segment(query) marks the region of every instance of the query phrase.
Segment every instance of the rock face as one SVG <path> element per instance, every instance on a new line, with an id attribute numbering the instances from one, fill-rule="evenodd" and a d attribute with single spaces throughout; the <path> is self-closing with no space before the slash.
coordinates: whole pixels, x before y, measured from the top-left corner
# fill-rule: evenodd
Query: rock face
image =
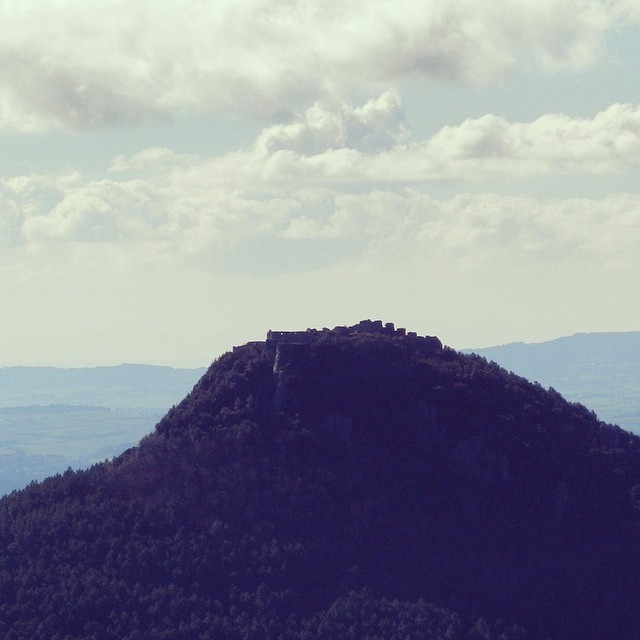
<path id="1" fill-rule="evenodd" d="M 0 501 L 0 637 L 10 640 L 175 638 L 213 640 L 328 640 L 332 638 L 512 640 L 530 638 L 638 640 L 640 628 L 640 440 L 630 434 L 600 422 L 588 410 L 481 359 L 444 348 L 437 338 L 421 337 L 375 320 L 348 327 L 306 332 L 272 332 L 268 340 L 238 347 L 215 362 L 186 398 L 163 418 L 153 434 L 112 462 L 49 480 Z"/>

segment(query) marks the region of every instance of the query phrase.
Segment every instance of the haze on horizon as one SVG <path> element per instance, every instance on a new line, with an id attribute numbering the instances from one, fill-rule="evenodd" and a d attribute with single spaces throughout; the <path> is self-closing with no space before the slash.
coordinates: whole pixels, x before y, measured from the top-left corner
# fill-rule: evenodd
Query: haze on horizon
<path id="1" fill-rule="evenodd" d="M 265 331 L 352 324 L 363 318 L 382 318 L 460 348 L 547 340 L 578 332 L 639 330 L 640 232 L 640 4 L 635 0 L 498 0 L 487 5 L 466 0 L 378 0 L 352 3 L 270 0 L 204 2 L 68 2 L 0 0 L 0 301 L 0 365 L 88 366 L 132 362 L 192 367 L 205 365 L 231 346 L 262 337 Z"/>

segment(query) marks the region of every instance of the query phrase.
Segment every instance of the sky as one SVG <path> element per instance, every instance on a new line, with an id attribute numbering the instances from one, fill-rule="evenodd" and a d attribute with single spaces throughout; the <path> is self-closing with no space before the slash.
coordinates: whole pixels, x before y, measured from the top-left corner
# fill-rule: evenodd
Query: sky
<path id="1" fill-rule="evenodd" d="M 90 366 L 136 362 L 184 367 L 204 366 L 234 345 L 263 338 L 266 331 L 353 324 L 364 318 L 383 319 L 462 349 L 519 341 L 536 342 L 579 332 L 640 330 L 640 0 L 339 0 L 20 0 L 0 0 L 0 329 L 0 365 Z"/>

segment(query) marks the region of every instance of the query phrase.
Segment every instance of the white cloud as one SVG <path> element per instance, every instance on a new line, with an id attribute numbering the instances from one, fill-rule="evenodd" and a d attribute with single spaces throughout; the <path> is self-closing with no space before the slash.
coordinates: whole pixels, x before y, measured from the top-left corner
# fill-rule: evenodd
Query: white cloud
<path id="1" fill-rule="evenodd" d="M 318 101 L 291 124 L 273 126 L 264 130 L 255 143 L 256 152 L 263 155 L 270 155 L 281 150 L 289 150 L 301 155 L 313 155 L 337 148 L 351 148 L 367 153 L 377 152 L 394 146 L 406 140 L 409 134 L 401 107 L 399 93 L 389 89 L 376 98 L 369 101 L 362 107 L 354 107 L 342 102 L 335 102 L 329 106 Z"/>
<path id="2" fill-rule="evenodd" d="M 191 180 L 182 181 L 179 175 L 165 183 L 165 175 L 156 174 L 151 181 L 139 179 L 117 180 L 86 180 L 74 174 L 69 176 L 24 176 L 0 182 L 0 244 L 66 261 L 71 252 L 80 257 L 89 255 L 83 247 L 90 247 L 91 263 L 98 268 L 110 268 L 109 262 L 118 254 L 115 264 L 120 269 L 123 260 L 132 262 L 201 260 L 212 252 L 233 249 L 239 242 L 255 236 L 266 236 L 300 204 L 289 198 L 272 194 L 268 198 L 245 190 L 241 192 Z M 95 261 L 100 252 L 109 257 L 109 261 Z M 65 246 L 69 252 L 57 252 Z"/>
<path id="3" fill-rule="evenodd" d="M 109 169 L 112 172 L 116 173 L 143 172 L 149 170 L 156 172 L 161 171 L 170 171 L 174 172 L 183 169 L 189 169 L 201 162 L 197 157 L 186 154 L 179 154 L 166 147 L 155 147 L 145 149 L 130 156 L 120 155 L 114 158 Z"/>
<path id="4" fill-rule="evenodd" d="M 591 118 L 574 118 L 561 114 L 547 114 L 530 123 L 510 123 L 504 119 L 490 115 L 467 121 L 456 127 L 446 127 L 425 143 L 411 150 L 443 164 L 450 163 L 449 171 L 462 170 L 465 163 L 479 171 L 507 175 L 511 173 L 518 175 L 619 172 L 636 165 L 640 159 L 640 105 L 615 104 Z"/>
<path id="5" fill-rule="evenodd" d="M 614 195 L 601 199 L 541 199 L 523 196 L 514 197 L 495 194 L 463 194 L 447 200 L 439 200 L 415 191 L 400 192 L 374 191 L 368 193 L 343 195 L 336 198 L 334 212 L 322 221 L 313 221 L 306 217 L 294 218 L 284 232 L 286 237 L 347 238 L 368 238 L 367 252 L 380 262 L 408 267 L 424 261 L 434 265 L 455 264 L 461 268 L 475 268 L 489 261 L 513 259 L 513 265 L 529 265 L 533 263 L 576 263 L 599 264 L 607 267 L 640 265 L 635 251 L 637 222 L 640 215 L 640 196 L 624 194 Z"/>
<path id="6" fill-rule="evenodd" d="M 529 261 L 560 259 L 590 260 L 610 265 L 636 264 L 633 243 L 640 206 L 640 195 L 612 195 L 604 199 L 550 200 L 494 194 L 435 198 L 424 193 L 437 180 L 453 179 L 460 183 L 488 177 L 508 180 L 520 176 L 578 173 L 619 172 L 636 167 L 640 156 L 640 105 L 614 105 L 586 120 L 551 113 L 529 123 L 512 123 L 492 115 L 444 128 L 422 143 L 408 140 L 398 95 L 391 90 L 360 107 L 334 102 L 319 102 L 289 123 L 265 129 L 249 149 L 211 158 L 176 153 L 167 148 L 153 148 L 113 159 L 110 179 L 92 180 L 79 174 L 17 177 L 0 181 L 0 242 L 3 246 L 63 259 L 70 254 L 101 269 L 100 254 L 120 267 L 125 262 L 189 262 L 204 270 L 239 269 L 255 274 L 261 272 L 260 257 L 283 255 L 296 247 L 304 247 L 277 268 L 295 270 L 304 262 L 309 269 L 322 263 L 311 247 L 322 247 L 327 260 L 359 259 L 369 255 L 378 260 L 424 259 L 446 261 L 457 255 L 461 265 L 506 254 Z"/>
<path id="7" fill-rule="evenodd" d="M 489 178 L 525 178 L 542 175 L 591 174 L 622 173 L 640 164 L 640 105 L 615 104 L 591 118 L 575 118 L 561 114 L 547 114 L 531 122 L 511 122 L 491 114 L 453 126 L 446 126 L 430 138 L 419 142 L 403 141 L 396 123 L 401 121 L 399 115 L 377 122 L 383 126 L 391 123 L 387 146 L 373 154 L 356 140 L 353 145 L 341 132 L 344 119 L 344 105 L 333 116 L 316 105 L 311 111 L 312 115 L 321 114 L 321 126 L 306 113 L 296 124 L 266 129 L 251 151 L 232 155 L 217 161 L 216 175 L 224 175 L 222 164 L 228 162 L 236 179 L 282 182 L 323 183 L 367 182 L 378 183 L 425 182 L 443 180 L 471 181 Z M 373 133 L 380 140 L 386 139 L 382 128 Z"/>
<path id="8" fill-rule="evenodd" d="M 622 0 L 617 3 L 615 7 L 619 15 L 618 20 L 624 24 L 640 24 L 640 6 L 636 0 Z"/>
<path id="9" fill-rule="evenodd" d="M 334 193 L 323 189 L 293 189 L 256 192 L 203 185 L 187 189 L 179 177 L 166 183 L 162 175 L 155 180 L 87 181 L 77 176 L 24 178 L 10 180 L 1 184 L 0 239 L 3 245 L 22 251 L 39 252 L 49 260 L 66 261 L 71 253 L 79 260 L 87 260 L 97 269 L 108 269 L 112 261 L 118 270 L 126 262 L 190 262 L 206 270 L 220 268 L 220 259 L 224 259 L 224 269 L 239 269 L 259 275 L 266 267 L 260 263 L 261 247 L 272 252 L 294 252 L 298 242 L 310 249 L 316 241 L 325 253 L 331 245 L 343 248 L 330 259 L 371 260 L 406 266 L 417 263 L 448 264 L 454 261 L 458 268 L 473 267 L 486 261 L 509 258 L 524 264 L 562 261 L 613 266 L 637 265 L 637 221 L 640 216 L 640 195 L 614 195 L 601 199 L 551 199 L 493 194 L 468 194 L 440 200 L 415 190 L 374 188 L 359 192 Z M 294 256 L 286 268 L 295 271 L 301 264 Z M 100 255 L 109 256 L 109 262 L 100 262 Z"/>
<path id="10" fill-rule="evenodd" d="M 85 242 L 117 242 L 121 240 L 136 240 L 144 237 L 145 232 L 154 228 L 162 215 L 162 207 L 158 199 L 158 191 L 141 181 L 116 182 L 104 180 L 80 185 L 68 190 L 61 201 L 49 211 L 45 210 L 39 215 L 26 217 L 23 228 L 27 241 L 39 242 L 55 240 Z"/>
<path id="11" fill-rule="evenodd" d="M 42 131 L 53 128 L 80 130 L 167 116 L 178 109 L 240 108 L 265 114 L 294 109 L 319 98 L 341 94 L 352 88 L 370 88 L 412 75 L 483 84 L 493 82 L 517 68 L 546 71 L 580 70 L 602 59 L 606 31 L 632 18 L 638 11 L 626 0 L 501 0 L 487 4 L 466 0 L 358 0 L 346 4 L 335 0 L 319 3 L 315 0 L 222 0 L 216 3 L 142 0 L 132 3 L 115 0 L 82 3 L 24 0 L 19 4 L 0 0 L 0 131 Z"/>
<path id="12" fill-rule="evenodd" d="M 426 184 L 446 180 L 455 180 L 461 183 L 493 179 L 510 180 L 552 175 L 588 175 L 621 174 L 638 168 L 640 157 L 640 105 L 615 104 L 591 118 L 575 118 L 561 114 L 547 114 L 531 122 L 512 122 L 490 114 L 442 129 L 426 140 L 414 141 L 409 137 L 396 92 L 387 92 L 361 108 L 340 104 L 317 103 L 290 123 L 264 129 L 249 149 L 211 158 L 182 155 L 163 149 L 150 149 L 128 157 L 117 157 L 111 170 L 162 174 L 165 182 L 177 183 L 184 192 L 216 188 L 245 190 L 249 186 L 268 191 L 306 187 L 342 189 L 369 188 L 371 184 Z"/>

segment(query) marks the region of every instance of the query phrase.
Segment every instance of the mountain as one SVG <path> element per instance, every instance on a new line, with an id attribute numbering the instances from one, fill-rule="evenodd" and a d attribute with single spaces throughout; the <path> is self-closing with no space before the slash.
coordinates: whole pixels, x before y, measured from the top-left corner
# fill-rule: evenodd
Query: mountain
<path id="1" fill-rule="evenodd" d="M 132 364 L 81 368 L 35 367 L 0 367 L 0 407 L 8 407 L 38 405 L 83 405 L 107 407 L 113 409 L 168 408 L 183 397 L 206 369 L 181 369 L 163 366 Z"/>
<path id="2" fill-rule="evenodd" d="M 41 480 L 69 467 L 82 468 L 118 454 L 135 444 L 151 431 L 170 406 L 178 402 L 193 386 L 206 369 L 176 369 L 168 367 L 129 364 L 110 367 L 78 368 L 67 369 L 51 367 L 0 367 L 0 496 L 24 486 L 33 480 Z"/>
<path id="3" fill-rule="evenodd" d="M 166 414 L 151 435 L 113 460 L 33 484 L 0 500 L 0 636 L 6 640 L 31 639 L 314 640 L 345 639 L 393 640 L 638 639 L 640 625 L 640 438 L 602 422 L 590 411 L 474 355 L 465 355 L 442 346 L 437 338 L 412 334 L 375 321 L 327 331 L 269 332 L 267 340 L 239 347 L 215 361 L 186 398 Z"/>
<path id="4" fill-rule="evenodd" d="M 601 419 L 640 433 L 640 331 L 611 333 L 582 333 L 542 343 L 516 343 L 480 349 L 468 350 L 479 354 L 527 378 L 555 388 L 567 398 L 584 404 L 595 410 Z"/>

